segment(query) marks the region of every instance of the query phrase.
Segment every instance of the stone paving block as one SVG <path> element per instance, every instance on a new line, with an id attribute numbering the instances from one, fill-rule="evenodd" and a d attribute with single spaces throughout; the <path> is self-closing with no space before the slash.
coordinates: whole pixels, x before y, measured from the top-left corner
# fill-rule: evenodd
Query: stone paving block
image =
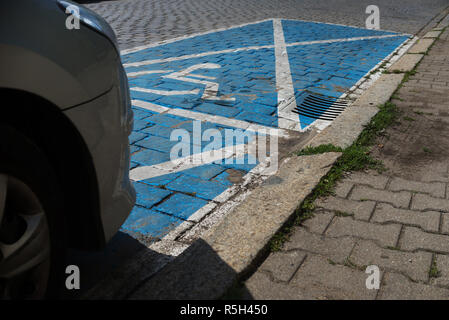
<path id="1" fill-rule="evenodd" d="M 146 148 L 147 149 L 151 149 L 155 150 L 159 152 L 165 153 L 169 155 L 173 148 L 178 144 L 182 143 L 183 142 L 175 141 L 171 141 L 170 139 L 157 136 L 149 136 L 148 138 L 139 140 L 135 144 L 140 147 Z M 187 148 L 191 145 L 185 144 Z"/>
<path id="2" fill-rule="evenodd" d="M 427 32 L 423 38 L 437 38 L 441 33 L 441 31 L 431 31 Z"/>
<path id="3" fill-rule="evenodd" d="M 147 137 L 148 135 L 144 133 L 135 131 L 133 131 L 129 137 L 129 143 L 132 144 Z"/>
<path id="4" fill-rule="evenodd" d="M 242 111 L 239 108 L 230 106 L 221 106 L 216 104 L 208 103 L 203 103 L 197 107 L 194 108 L 194 111 L 212 114 L 227 117 L 233 117 Z"/>
<path id="5" fill-rule="evenodd" d="M 259 113 L 245 111 L 241 113 L 235 117 L 237 119 L 256 123 L 269 126 L 273 124 L 273 121 L 275 121 L 274 117 L 269 116 Z"/>
<path id="6" fill-rule="evenodd" d="M 390 71 L 397 70 L 403 72 L 411 71 L 415 66 L 422 58 L 424 54 L 406 54 L 403 56 L 389 68 Z"/>
<path id="7" fill-rule="evenodd" d="M 397 207 L 407 208 L 410 202 L 411 197 L 411 193 L 406 191 L 397 192 L 393 192 L 385 190 L 379 190 L 364 186 L 355 186 L 350 196 L 350 200 L 371 200 L 390 203 Z"/>
<path id="8" fill-rule="evenodd" d="M 159 176 L 158 176 L 151 178 L 139 181 L 139 182 L 155 186 L 164 186 L 175 179 L 180 176 L 180 173 L 171 173 Z"/>
<path id="9" fill-rule="evenodd" d="M 196 167 L 183 171 L 183 175 L 184 174 L 206 180 L 209 180 L 227 169 L 223 167 L 218 165 L 212 164 L 206 164 L 208 165 L 204 165 L 197 167 Z"/>
<path id="10" fill-rule="evenodd" d="M 446 16 L 437 26 L 437 28 L 443 29 L 448 26 L 449 26 L 449 16 Z"/>
<path id="11" fill-rule="evenodd" d="M 427 252 L 420 252 L 414 253 L 408 252 L 404 252 L 397 250 L 392 250 L 379 247 L 373 241 L 360 240 L 356 245 L 350 257 L 350 261 L 359 266 L 377 265 L 381 268 L 392 269 L 403 272 L 416 281 L 427 281 L 429 272 L 429 268 L 432 258 L 432 254 Z"/>
<path id="12" fill-rule="evenodd" d="M 440 213 L 435 211 L 428 211 L 424 212 L 401 209 L 395 208 L 389 204 L 379 203 L 376 207 L 371 221 L 374 222 L 384 223 L 385 222 L 394 222 L 404 224 L 414 225 L 422 227 L 424 230 L 428 231 L 439 232 Z"/>
<path id="13" fill-rule="evenodd" d="M 383 225 L 364 222 L 355 220 L 350 217 L 335 217 L 325 234 L 328 236 L 333 237 L 352 236 L 369 240 L 375 240 L 379 245 L 387 247 L 388 246 L 395 246 L 401 229 L 400 224 L 393 224 Z"/>
<path id="14" fill-rule="evenodd" d="M 431 278 L 430 282 L 432 285 L 445 286 L 449 286 L 449 256 L 437 254 L 436 257 L 436 265 L 437 269 L 439 272 L 438 276 L 436 277 Z"/>
<path id="15" fill-rule="evenodd" d="M 191 215 L 201 208 L 207 204 L 207 201 L 201 199 L 178 193 L 176 193 L 168 199 L 154 208 L 157 210 L 183 219 L 188 219 Z"/>
<path id="16" fill-rule="evenodd" d="M 414 210 L 435 210 L 449 212 L 449 200 L 445 199 L 443 199 L 435 198 L 425 194 L 415 194 L 413 198 L 411 208 Z"/>
<path id="17" fill-rule="evenodd" d="M 244 291 L 242 298 L 252 300 L 252 299 L 261 300 L 309 300 L 314 297 L 308 293 L 308 290 L 302 289 L 285 284 L 273 281 L 268 275 L 264 273 L 259 271 L 252 275 L 245 283 L 245 288 L 241 291 Z"/>
<path id="18" fill-rule="evenodd" d="M 299 249 L 328 257 L 333 261 L 337 263 L 343 263 L 350 253 L 355 244 L 355 240 L 349 237 L 344 237 L 336 239 L 315 234 L 309 232 L 300 227 L 298 227 L 288 241 L 284 245 L 283 250 L 287 251 L 297 249 Z"/>
<path id="19" fill-rule="evenodd" d="M 182 175 L 176 179 L 165 186 L 167 189 L 186 193 L 208 200 L 212 200 L 218 195 L 227 189 L 227 187 L 219 183 L 214 181 L 210 181 L 185 175 Z"/>
<path id="20" fill-rule="evenodd" d="M 449 253 L 449 236 L 445 235 L 434 234 L 425 232 L 417 228 L 413 227 L 404 227 L 403 233 L 399 242 L 399 247 L 404 250 L 413 251 L 419 249 L 427 250 L 435 252 L 445 253 Z"/>
<path id="21" fill-rule="evenodd" d="M 410 49 L 408 52 L 409 53 L 423 53 L 427 51 L 427 50 L 430 46 L 433 43 L 434 39 L 420 39 Z"/>
<path id="22" fill-rule="evenodd" d="M 170 191 L 154 187 L 140 183 L 136 182 L 132 185 L 134 185 L 137 194 L 136 199 L 136 204 L 149 208 L 155 204 L 161 201 L 168 196 L 173 193 Z"/>
<path id="23" fill-rule="evenodd" d="M 331 264 L 326 258 L 315 255 L 307 255 L 306 259 L 293 278 L 290 283 L 295 287 L 304 290 L 315 299 L 374 299 L 378 290 L 367 290 L 365 283 L 367 275 L 362 271 L 344 266 Z"/>
<path id="24" fill-rule="evenodd" d="M 132 160 L 140 164 L 145 165 L 152 165 L 169 161 L 170 159 L 170 155 L 169 153 L 165 153 L 153 150 L 145 150 L 147 149 L 139 151 L 137 153 L 133 155 Z"/>
<path id="25" fill-rule="evenodd" d="M 292 277 L 306 256 L 306 252 L 295 251 L 290 252 L 277 252 L 271 253 L 267 259 L 263 263 L 260 267 L 260 270 L 268 271 L 272 274 L 274 278 L 281 281 L 288 282 Z"/>
<path id="26" fill-rule="evenodd" d="M 425 170 L 427 171 L 421 173 L 421 175 L 420 180 L 424 182 L 449 182 L 448 168 L 448 164 L 444 162 L 434 161 L 432 161 L 427 164 L 429 168 L 432 168 L 432 170 Z"/>
<path id="27" fill-rule="evenodd" d="M 313 233 L 322 234 L 334 216 L 334 214 L 329 212 L 324 212 L 320 213 L 316 209 L 313 217 L 302 222 L 302 225 L 307 228 L 308 231 Z"/>
<path id="28" fill-rule="evenodd" d="M 151 135 L 165 138 L 170 139 L 171 133 L 172 133 L 174 129 L 161 125 L 157 124 L 143 129 L 139 132 L 146 133 L 151 134 Z"/>
<path id="29" fill-rule="evenodd" d="M 353 183 L 360 184 L 365 184 L 377 189 L 384 189 L 390 177 L 386 176 L 380 175 L 374 173 L 374 172 L 370 171 L 369 173 L 358 172 L 354 172 L 350 174 L 348 180 Z"/>
<path id="30" fill-rule="evenodd" d="M 403 190 L 420 192 L 427 193 L 435 197 L 445 198 L 445 184 L 441 182 L 435 182 L 431 183 L 406 180 L 401 178 L 396 177 L 393 178 L 388 187 L 389 190 L 396 191 L 401 191 Z"/>
<path id="31" fill-rule="evenodd" d="M 441 233 L 445 234 L 449 234 L 449 213 L 442 213 L 441 218 L 442 221 L 441 226 Z"/>
<path id="32" fill-rule="evenodd" d="M 133 130 L 134 131 L 138 131 L 145 128 L 149 126 L 152 126 L 153 124 L 146 121 L 147 118 L 144 119 L 146 120 L 140 120 L 136 119 L 135 121 L 134 119 Z"/>
<path id="33" fill-rule="evenodd" d="M 172 229 L 181 224 L 184 221 L 175 217 L 164 214 L 154 210 L 135 206 L 128 218 L 120 229 L 132 235 L 143 242 L 147 245 L 151 244 L 155 238 L 161 239 Z"/>
<path id="34" fill-rule="evenodd" d="M 192 121 L 189 119 L 182 119 L 182 118 L 171 115 L 163 114 L 156 114 L 149 117 L 145 118 L 145 121 L 150 122 L 154 124 L 158 124 L 164 126 L 173 128 L 182 123 L 188 121 Z"/>
<path id="35" fill-rule="evenodd" d="M 338 182 L 336 187 L 335 190 L 335 195 L 342 198 L 346 198 L 351 190 L 353 186 L 353 183 L 343 180 L 345 181 Z"/>
<path id="36" fill-rule="evenodd" d="M 403 275 L 396 273 L 386 272 L 382 281 L 378 298 L 382 300 L 430 300 L 449 299 L 449 290 L 447 289 L 437 287 L 418 283 L 411 282 L 408 278 Z"/>
<path id="37" fill-rule="evenodd" d="M 315 203 L 316 206 L 324 208 L 330 210 L 344 212 L 349 214 L 353 214 L 355 219 L 368 221 L 373 211 L 375 205 L 375 201 L 355 201 L 334 197 L 329 197 L 322 199 L 318 199 Z"/>

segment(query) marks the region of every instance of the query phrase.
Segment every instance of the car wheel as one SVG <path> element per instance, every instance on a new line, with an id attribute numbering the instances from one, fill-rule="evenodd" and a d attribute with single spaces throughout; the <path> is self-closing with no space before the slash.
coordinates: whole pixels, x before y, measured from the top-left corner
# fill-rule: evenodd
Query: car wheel
<path id="1" fill-rule="evenodd" d="M 62 266 L 65 249 L 65 240 L 62 199 L 55 174 L 44 154 L 33 142 L 17 131 L 10 127 L 0 125 L 0 299 L 41 299 L 47 297 L 56 297 L 61 287 L 63 271 Z"/>

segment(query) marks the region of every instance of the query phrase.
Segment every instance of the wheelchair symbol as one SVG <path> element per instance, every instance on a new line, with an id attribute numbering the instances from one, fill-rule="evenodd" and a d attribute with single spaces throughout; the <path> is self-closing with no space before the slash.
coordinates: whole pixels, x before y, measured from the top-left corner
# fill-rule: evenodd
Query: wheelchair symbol
<path id="1" fill-rule="evenodd" d="M 204 63 L 202 64 L 197 64 L 180 71 L 170 73 L 161 77 L 164 78 L 204 85 L 205 87 L 202 97 L 202 99 L 208 100 L 231 101 L 235 101 L 236 98 L 224 96 L 217 96 L 218 92 L 219 84 L 211 80 L 217 79 L 213 77 L 191 73 L 200 69 L 217 69 L 221 67 L 220 65 L 212 63 Z M 170 96 L 175 95 L 199 94 L 200 89 L 186 90 L 178 90 L 180 91 L 173 90 L 169 91 L 163 90 L 134 87 L 131 90 L 151 93 Z M 131 73 L 127 75 L 130 77 L 152 73 L 164 73 L 171 72 L 171 70 L 166 71 L 162 70 L 152 70 L 150 71 L 146 71 Z"/>

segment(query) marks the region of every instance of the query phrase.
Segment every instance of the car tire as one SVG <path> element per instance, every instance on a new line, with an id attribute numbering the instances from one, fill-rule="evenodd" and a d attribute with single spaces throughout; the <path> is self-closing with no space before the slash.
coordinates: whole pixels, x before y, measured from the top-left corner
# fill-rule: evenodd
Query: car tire
<path id="1" fill-rule="evenodd" d="M 49 160 L 38 146 L 29 138 L 10 126 L 0 124 L 0 298 L 7 299 L 29 299 L 58 298 L 64 283 L 64 267 L 66 247 L 66 239 L 63 195 L 59 187 L 58 180 Z"/>

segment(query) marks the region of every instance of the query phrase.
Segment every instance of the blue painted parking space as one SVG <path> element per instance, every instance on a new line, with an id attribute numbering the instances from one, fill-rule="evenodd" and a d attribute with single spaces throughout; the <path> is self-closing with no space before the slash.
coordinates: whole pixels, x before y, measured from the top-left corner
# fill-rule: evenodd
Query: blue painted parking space
<path id="1" fill-rule="evenodd" d="M 135 125 L 130 139 L 131 157 L 131 172 L 144 172 L 134 183 L 137 193 L 137 204 L 122 229 L 139 239 L 161 239 L 179 225 L 195 216 L 208 204 L 219 204 L 224 200 L 220 197 L 247 174 L 261 163 L 257 157 L 248 153 L 234 155 L 231 162 L 229 155 L 196 165 L 185 165 L 185 161 L 173 166 L 173 149 L 187 150 L 190 156 L 203 154 L 213 143 L 224 150 L 231 145 L 239 145 L 253 141 L 258 133 L 246 130 L 246 140 L 233 139 L 231 143 L 226 139 L 226 133 L 255 125 L 259 128 L 280 128 L 280 106 L 279 88 L 285 85 L 277 75 L 283 58 L 287 61 L 291 75 L 291 90 L 298 105 L 310 93 L 338 99 L 380 62 L 400 46 L 408 37 L 397 33 L 319 23 L 287 20 L 281 20 L 282 32 L 275 28 L 273 20 L 260 22 L 141 48 L 122 55 L 134 103 Z M 293 115 L 290 121 L 298 121 L 299 130 L 304 130 L 313 125 L 316 119 L 301 115 Z M 184 130 L 189 138 L 185 140 L 173 134 L 175 130 Z M 279 43 L 279 39 L 286 49 L 280 56 L 276 54 Z M 184 151 L 183 155 L 176 153 L 179 159 L 186 156 Z M 198 134 L 205 139 L 193 139 Z M 198 127 L 198 118 L 203 119 Z"/>

